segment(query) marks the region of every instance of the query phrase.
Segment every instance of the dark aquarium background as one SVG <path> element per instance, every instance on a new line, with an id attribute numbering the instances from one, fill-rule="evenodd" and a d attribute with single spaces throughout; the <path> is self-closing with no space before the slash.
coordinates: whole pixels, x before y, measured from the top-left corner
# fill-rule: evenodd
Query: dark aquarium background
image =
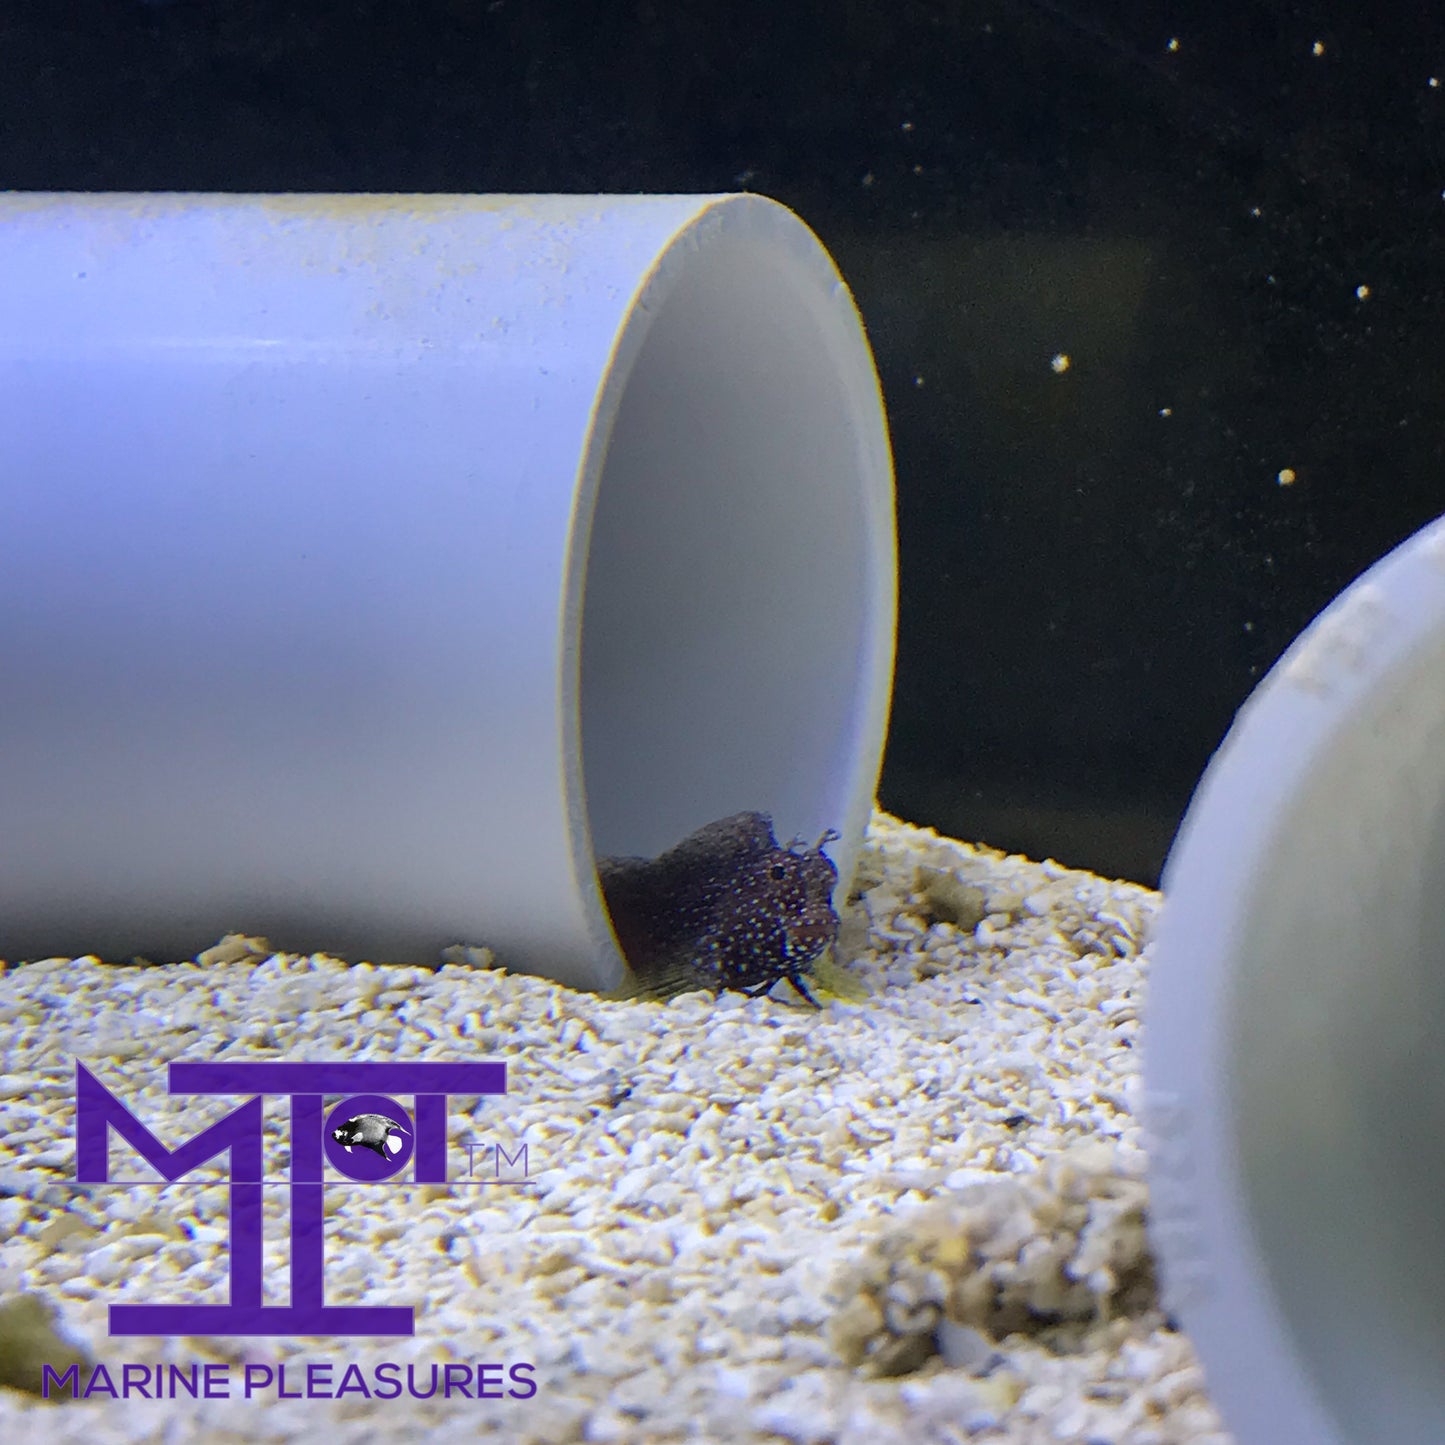
<path id="1" fill-rule="evenodd" d="M 794 207 L 830 247 L 857 295 L 882 374 L 894 441 L 900 505 L 901 622 L 896 696 L 880 801 L 911 822 L 1152 883 L 1196 781 L 1247 693 L 1309 619 L 1352 578 L 1445 507 L 1445 20 L 1426 6 L 1117 0 L 831 0 L 827 3 L 743 0 L 6 0 L 0 8 L 0 188 L 282 191 L 759 191 Z"/>

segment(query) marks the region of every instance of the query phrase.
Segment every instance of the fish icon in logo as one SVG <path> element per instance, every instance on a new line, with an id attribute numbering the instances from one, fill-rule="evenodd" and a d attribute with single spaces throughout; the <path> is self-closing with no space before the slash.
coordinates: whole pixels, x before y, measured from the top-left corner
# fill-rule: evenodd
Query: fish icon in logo
<path id="1" fill-rule="evenodd" d="M 333 1137 L 349 1153 L 355 1145 L 372 1150 L 385 1160 L 399 1152 L 405 1147 L 403 1139 L 407 1131 L 401 1124 L 385 1115 L 372 1112 L 350 1117 L 339 1127 L 333 1130 Z"/>

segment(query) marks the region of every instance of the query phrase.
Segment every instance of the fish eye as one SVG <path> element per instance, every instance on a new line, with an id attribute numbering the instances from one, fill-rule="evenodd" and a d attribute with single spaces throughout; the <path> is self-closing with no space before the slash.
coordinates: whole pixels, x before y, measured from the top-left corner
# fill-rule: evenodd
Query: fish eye
<path id="1" fill-rule="evenodd" d="M 786 875 L 787 870 L 781 863 L 774 863 L 771 867 L 771 875 L 774 880 L 782 880 Z"/>

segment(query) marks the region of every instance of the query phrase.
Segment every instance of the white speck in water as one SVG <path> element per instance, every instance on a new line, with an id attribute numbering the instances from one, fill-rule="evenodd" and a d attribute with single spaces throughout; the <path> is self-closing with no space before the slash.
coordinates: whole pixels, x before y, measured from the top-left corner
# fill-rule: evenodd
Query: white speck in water
<path id="1" fill-rule="evenodd" d="M 1313 42 L 1311 50 L 1312 55 L 1317 58 L 1322 57 L 1325 53 L 1325 44 L 1321 41 L 1317 40 Z"/>
<path id="2" fill-rule="evenodd" d="M 1356 287 L 1354 294 L 1358 300 L 1362 301 L 1367 300 L 1371 293 L 1370 286 L 1362 284 Z"/>
<path id="3" fill-rule="evenodd" d="M 1071 357 L 1065 353 L 1056 353 L 1050 360 L 1051 369 L 1057 374 L 1062 374 L 1069 370 L 1071 363 Z"/>
<path id="4" fill-rule="evenodd" d="M 1167 43 L 1166 49 L 1171 53 L 1177 53 L 1180 48 L 1180 41 L 1176 38 L 1171 38 Z"/>
<path id="5" fill-rule="evenodd" d="M 1297 479 L 1297 474 L 1293 468 L 1286 467 L 1280 470 L 1277 475 L 1277 484 L 1281 486 L 1288 486 L 1293 484 Z"/>

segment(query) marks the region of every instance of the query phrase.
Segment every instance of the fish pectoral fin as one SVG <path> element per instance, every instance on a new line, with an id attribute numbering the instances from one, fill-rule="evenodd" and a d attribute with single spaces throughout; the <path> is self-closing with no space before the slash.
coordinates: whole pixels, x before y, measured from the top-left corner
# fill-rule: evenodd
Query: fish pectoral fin
<path id="1" fill-rule="evenodd" d="M 629 966 L 624 983 L 601 996 L 610 1001 L 667 1002 L 682 994 L 701 990 L 716 992 L 716 984 L 706 967 L 693 961 L 690 955 L 682 954 L 651 961 L 639 966 Z"/>
<path id="2" fill-rule="evenodd" d="M 810 963 L 805 975 L 814 992 L 822 997 L 848 1003 L 861 1003 L 871 997 L 871 990 L 864 981 L 844 968 L 837 960 L 835 948 L 831 946 Z"/>

